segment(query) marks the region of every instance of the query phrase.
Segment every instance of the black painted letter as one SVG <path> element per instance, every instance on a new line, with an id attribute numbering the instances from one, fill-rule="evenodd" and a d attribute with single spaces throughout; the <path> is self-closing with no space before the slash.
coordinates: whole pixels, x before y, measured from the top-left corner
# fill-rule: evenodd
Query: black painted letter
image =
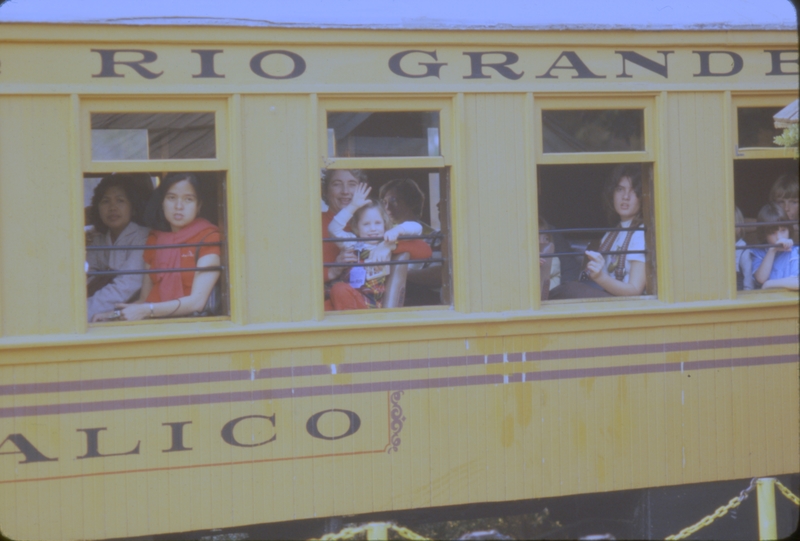
<path id="1" fill-rule="evenodd" d="M 626 62 L 630 62 L 638 65 L 648 70 L 658 74 L 665 78 L 668 78 L 667 63 L 667 55 L 675 52 L 673 51 L 656 51 L 664 56 L 664 64 L 662 65 L 640 54 L 633 51 L 615 51 L 615 53 L 622 56 L 622 73 L 616 78 L 631 78 L 632 76 L 626 73 Z"/>
<path id="2" fill-rule="evenodd" d="M 765 75 L 797 75 L 799 71 L 789 72 L 783 72 L 781 64 L 790 63 L 799 64 L 798 58 L 790 59 L 782 59 L 781 56 L 784 53 L 793 53 L 798 54 L 798 50 L 764 50 L 771 55 L 772 70 Z"/>
<path id="3" fill-rule="evenodd" d="M 306 427 L 307 432 L 312 436 L 319 439 L 334 440 L 341 439 L 355 433 L 359 430 L 361 423 L 360 417 L 354 412 L 347 410 L 335 409 L 331 409 L 316 413 L 309 418 Z M 349 419 L 349 429 L 339 436 L 326 436 L 321 433 L 318 428 L 318 424 L 321 417 L 326 414 L 336 412 L 344 413 Z"/>
<path id="4" fill-rule="evenodd" d="M 201 62 L 201 69 L 200 73 L 193 75 L 192 78 L 224 78 L 225 75 L 216 74 L 214 67 L 214 58 L 216 54 L 224 52 L 221 50 L 203 50 L 193 49 L 191 52 L 198 54 Z"/>
<path id="5" fill-rule="evenodd" d="M 15 445 L 19 451 L 0 452 L 0 455 L 22 454 L 25 456 L 25 460 L 18 462 L 21 464 L 48 461 L 57 461 L 57 458 L 49 458 L 44 455 L 21 434 L 10 434 L 0 445 L 0 449 L 9 441 Z"/>
<path id="6" fill-rule="evenodd" d="M 389 60 L 388 65 L 390 70 L 397 75 L 409 78 L 421 78 L 433 76 L 440 78 L 439 72 L 442 66 L 447 65 L 447 63 L 432 63 L 418 62 L 418 65 L 426 67 L 426 71 L 421 74 L 410 74 L 404 71 L 400 64 L 404 57 L 412 53 L 420 53 L 425 54 L 438 61 L 437 51 L 407 50 L 393 55 Z"/>
<path id="7" fill-rule="evenodd" d="M 190 421 L 186 421 L 184 422 L 166 423 L 162 423 L 162 426 L 170 426 L 171 430 L 171 442 L 172 440 L 171 448 L 161 451 L 163 452 L 188 451 L 193 449 L 185 447 L 183 443 L 183 429 L 184 425 L 193 423 Z"/>
<path id="8" fill-rule="evenodd" d="M 282 50 L 272 50 L 259 53 L 252 57 L 250 64 L 251 70 L 257 75 L 264 78 L 275 79 L 289 79 L 298 77 L 303 74 L 306 68 L 306 64 L 303 58 L 299 55 L 290 51 Z M 281 76 L 270 75 L 264 71 L 261 65 L 263 59 L 272 54 L 281 54 L 287 56 L 293 61 L 294 65 L 292 72 L 287 75 Z"/>
<path id="9" fill-rule="evenodd" d="M 700 56 L 700 73 L 694 74 L 694 77 L 705 77 L 712 76 L 721 77 L 734 75 L 740 72 L 743 67 L 743 59 L 739 54 L 729 51 L 691 51 Z M 733 63 L 731 70 L 725 73 L 715 73 L 710 70 L 710 58 L 712 54 L 726 54 L 732 59 Z"/>
<path id="10" fill-rule="evenodd" d="M 512 52 L 502 51 L 491 51 L 487 52 L 464 52 L 463 54 L 470 57 L 471 69 L 471 75 L 462 77 L 465 79 L 486 79 L 492 76 L 483 74 L 483 67 L 491 68 L 507 79 L 516 80 L 520 79 L 525 72 L 517 73 L 507 66 L 516 63 L 519 59 L 518 55 Z M 499 54 L 505 56 L 505 61 L 496 63 L 483 63 L 482 57 L 489 54 Z"/>
<path id="11" fill-rule="evenodd" d="M 139 454 L 140 441 L 137 441 L 136 447 L 132 450 L 128 452 L 105 454 L 101 454 L 99 451 L 99 432 L 108 429 L 104 427 L 100 428 L 80 429 L 75 430 L 80 432 L 82 431 L 86 433 L 87 443 L 87 451 L 85 455 L 76 457 L 78 459 L 102 457 L 119 456 L 135 454 Z"/>
<path id="12" fill-rule="evenodd" d="M 233 431 L 236 425 L 242 420 L 252 418 L 260 418 L 269 420 L 275 428 L 275 413 L 271 416 L 253 415 L 240 417 L 230 421 L 224 425 L 221 431 L 221 436 L 224 441 L 232 446 L 247 447 L 253 447 L 263 445 L 272 442 L 276 440 L 277 435 L 273 435 L 273 437 L 265 441 L 259 443 L 247 444 L 238 442 L 235 438 Z"/>
<path id="13" fill-rule="evenodd" d="M 117 64 L 126 65 L 135 71 L 141 76 L 147 79 L 154 79 L 162 75 L 164 72 L 155 73 L 142 66 L 142 64 L 151 63 L 157 59 L 157 55 L 154 51 L 133 49 L 113 49 L 109 50 L 103 49 L 91 49 L 91 51 L 100 54 L 101 60 L 101 72 L 91 76 L 94 77 L 125 77 L 125 75 L 116 72 L 115 67 Z M 137 53 L 142 55 L 142 59 L 135 61 L 123 61 L 115 60 L 116 53 Z"/>
<path id="14" fill-rule="evenodd" d="M 551 71 L 555 69 L 567 69 L 576 71 L 577 75 L 572 76 L 572 78 L 605 78 L 607 77 L 594 74 L 578 56 L 574 51 L 563 51 L 551 66 L 546 73 L 540 76 L 536 76 L 536 78 L 559 78 L 551 74 Z M 565 58 L 570 62 L 570 66 L 559 66 L 557 65 L 561 58 Z"/>

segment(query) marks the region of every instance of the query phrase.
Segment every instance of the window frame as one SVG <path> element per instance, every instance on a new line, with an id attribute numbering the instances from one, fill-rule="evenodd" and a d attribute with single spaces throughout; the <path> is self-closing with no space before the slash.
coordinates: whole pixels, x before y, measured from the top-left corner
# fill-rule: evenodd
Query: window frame
<path id="1" fill-rule="evenodd" d="M 644 173 L 649 173 L 652 178 L 643 181 L 650 183 L 651 224 L 646 233 L 646 239 L 655 243 L 647 252 L 652 253 L 651 261 L 647 265 L 647 269 L 655 273 L 653 287 L 656 293 L 625 297 L 543 300 L 537 295 L 536 303 L 542 308 L 579 303 L 642 301 L 650 301 L 666 298 L 666 288 L 658 281 L 665 271 L 662 264 L 664 243 L 659 241 L 658 227 L 659 215 L 658 204 L 662 196 L 659 186 L 659 163 L 656 156 L 659 145 L 659 135 L 656 130 L 657 108 L 657 95 L 649 94 L 616 95 L 602 95 L 594 94 L 575 94 L 567 97 L 556 95 L 535 95 L 533 106 L 534 130 L 533 144 L 535 160 L 533 165 L 535 182 L 534 193 L 538 193 L 540 179 L 538 169 L 540 165 L 596 165 L 633 163 L 642 165 Z M 576 152 L 544 153 L 542 110 L 614 110 L 619 109 L 643 110 L 644 151 Z M 534 245 L 532 249 L 534 254 L 540 253 L 538 219 L 533 223 L 536 234 L 532 236 Z M 644 196 L 643 205 L 649 196 Z M 537 206 L 541 203 L 537 195 Z M 535 277 L 539 274 L 537 267 Z"/>
<path id="2" fill-rule="evenodd" d="M 86 143 L 81 148 L 81 168 L 84 173 L 106 173 L 111 169 L 124 169 L 124 172 L 143 173 L 154 171 L 172 172 L 191 171 L 209 171 L 230 170 L 230 162 L 227 143 L 229 138 L 227 131 L 228 121 L 226 100 L 214 99 L 196 99 L 142 98 L 138 97 L 130 99 L 89 99 L 81 101 L 81 141 Z M 215 116 L 215 132 L 216 158 L 188 159 L 129 160 L 96 160 L 92 159 L 91 134 L 91 113 L 183 113 L 185 112 L 213 112 Z"/>
<path id="3" fill-rule="evenodd" d="M 733 145 L 733 160 L 792 158 L 791 150 L 779 146 L 771 147 L 739 147 L 738 112 L 739 108 L 760 107 L 777 107 L 782 108 L 798 98 L 796 93 L 766 93 L 762 94 L 732 94 L 731 99 L 731 107 L 732 117 L 730 123 L 730 134 Z"/>
<path id="4" fill-rule="evenodd" d="M 534 140 L 535 159 L 537 165 L 565 164 L 639 163 L 655 162 L 656 135 L 655 130 L 655 98 L 635 95 L 627 96 L 600 96 L 593 94 L 565 97 L 536 96 L 534 103 L 534 113 L 536 133 Z M 620 109 L 633 110 L 643 110 L 643 119 L 644 151 L 576 152 L 545 153 L 543 148 L 542 119 L 542 110 L 618 110 Z"/>
<path id="5" fill-rule="evenodd" d="M 317 104 L 317 147 L 320 151 L 319 169 L 363 169 L 367 170 L 384 169 L 437 169 L 447 176 L 448 193 L 445 199 L 449 202 L 448 215 L 448 254 L 443 254 L 448 271 L 449 304 L 422 306 L 405 306 L 397 308 L 382 308 L 378 310 L 381 314 L 438 310 L 453 311 L 456 307 L 456 286 L 454 282 L 453 241 L 453 173 L 455 169 L 455 131 L 453 127 L 453 101 L 451 97 L 399 96 L 388 96 L 376 97 L 372 95 L 368 97 L 348 96 L 319 96 Z M 388 157 L 336 157 L 328 155 L 328 143 L 327 120 L 328 113 L 343 112 L 421 112 L 439 112 L 439 156 Z M 362 318 L 367 314 L 373 316 L 376 310 L 325 311 L 323 306 L 324 296 L 317 298 L 319 313 L 326 317 L 339 317 Z M 321 270 L 323 267 L 321 245 L 318 254 Z M 317 227 L 321 230 L 321 221 Z"/>
<path id="6" fill-rule="evenodd" d="M 90 175 L 102 176 L 112 173 L 128 173 L 215 172 L 222 173 L 224 177 L 223 193 L 225 198 L 220 217 L 225 226 L 220 228 L 222 232 L 220 280 L 224 280 L 223 305 L 227 307 L 227 313 L 223 315 L 190 317 L 167 317 L 154 320 L 148 318 L 137 321 L 111 321 L 95 323 L 86 322 L 86 295 L 82 295 L 82 308 L 79 313 L 88 331 L 96 331 L 106 327 L 127 328 L 138 325 L 159 325 L 206 322 L 233 322 L 237 302 L 233 295 L 236 289 L 232 284 L 232 277 L 236 274 L 231 265 L 234 261 L 230 220 L 232 199 L 232 168 L 229 146 L 229 98 L 204 98 L 152 96 L 136 96 L 123 98 L 81 98 L 78 112 L 80 188 L 80 201 L 83 202 L 84 188 L 83 179 Z M 182 113 L 186 112 L 214 112 L 216 158 L 141 160 L 92 160 L 91 113 Z M 86 236 L 81 234 L 80 246 L 83 261 L 86 253 Z M 83 285 L 87 279 L 82 265 L 80 274 Z"/>

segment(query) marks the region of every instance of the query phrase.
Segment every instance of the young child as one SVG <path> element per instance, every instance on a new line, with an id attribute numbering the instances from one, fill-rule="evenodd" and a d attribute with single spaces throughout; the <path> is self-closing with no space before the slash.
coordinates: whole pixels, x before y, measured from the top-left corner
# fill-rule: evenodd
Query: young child
<path id="1" fill-rule="evenodd" d="M 781 175 L 775 182 L 772 187 L 769 195 L 770 201 L 776 204 L 782 208 L 787 216 L 787 220 L 797 221 L 800 213 L 800 205 L 798 197 L 799 185 L 797 173 L 793 175 L 789 174 Z M 790 236 L 795 244 L 799 243 L 798 234 L 798 225 L 796 224 L 790 227 Z"/>
<path id="2" fill-rule="evenodd" d="M 753 257 L 752 265 L 755 270 L 754 275 L 755 281 L 762 285 L 762 289 L 775 288 L 783 288 L 798 290 L 800 283 L 798 279 L 798 266 L 800 255 L 790 236 L 789 226 L 783 225 L 763 225 L 758 227 L 759 242 L 766 244 L 777 245 L 766 249 L 752 249 Z M 787 221 L 788 218 L 782 207 L 774 203 L 769 203 L 762 208 L 757 217 L 759 223 L 778 222 Z"/>
<path id="3" fill-rule="evenodd" d="M 334 237 L 342 239 L 355 238 L 375 238 L 375 241 L 345 241 L 338 243 L 340 249 L 354 251 L 359 262 L 370 263 L 388 260 L 395 253 L 409 253 L 412 259 L 429 259 L 432 254 L 430 246 L 423 240 L 398 241 L 398 237 L 402 235 L 413 236 L 422 234 L 422 225 L 416 222 L 404 222 L 393 227 L 389 218 L 382 204 L 368 199 L 371 188 L 362 183 L 357 187 L 350 203 L 333 218 L 329 226 L 329 231 Z M 390 270 L 390 265 L 364 265 L 351 268 L 349 273 L 341 275 L 349 278 L 348 282 L 337 282 L 331 287 L 329 304 L 325 307 L 334 310 L 381 308 L 385 289 L 385 282 Z M 352 233 L 345 231 L 348 224 Z"/>
<path id="4" fill-rule="evenodd" d="M 746 249 L 747 244 L 743 237 L 745 220 L 741 211 L 738 207 L 735 207 L 735 222 L 736 226 L 735 231 L 736 240 L 735 261 L 735 267 L 737 274 L 737 290 L 750 290 L 754 289 L 752 264 L 751 254 L 750 250 Z"/>

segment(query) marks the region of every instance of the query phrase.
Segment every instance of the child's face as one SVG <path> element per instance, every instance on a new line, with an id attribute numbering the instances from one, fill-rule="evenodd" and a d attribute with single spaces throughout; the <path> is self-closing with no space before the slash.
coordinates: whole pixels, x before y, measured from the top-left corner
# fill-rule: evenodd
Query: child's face
<path id="1" fill-rule="evenodd" d="M 385 224 L 382 216 L 380 212 L 377 208 L 369 208 L 362 213 L 358 221 L 358 231 L 357 233 L 359 237 L 382 237 L 385 232 Z"/>
<path id="2" fill-rule="evenodd" d="M 770 244 L 775 244 L 781 239 L 785 239 L 789 238 L 789 231 L 787 227 L 781 226 L 774 232 L 770 234 L 766 235 L 767 243 Z"/>
<path id="3" fill-rule="evenodd" d="M 778 205 L 782 207 L 787 216 L 789 220 L 797 220 L 800 208 L 799 203 L 797 198 L 782 198 L 775 201 Z"/>

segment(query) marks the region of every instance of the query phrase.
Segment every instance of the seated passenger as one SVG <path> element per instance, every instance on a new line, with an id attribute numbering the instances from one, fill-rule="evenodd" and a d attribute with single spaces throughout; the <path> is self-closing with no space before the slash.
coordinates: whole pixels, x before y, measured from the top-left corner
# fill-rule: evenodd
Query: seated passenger
<path id="1" fill-rule="evenodd" d="M 632 164 L 617 166 L 605 185 L 603 202 L 610 219 L 618 223 L 613 227 L 638 229 L 630 231 L 610 231 L 603 236 L 598 251 L 588 250 L 585 253 L 587 260 L 581 281 L 565 283 L 551 291 L 550 299 L 560 299 L 617 296 L 633 296 L 640 295 L 645 291 L 646 282 L 645 253 L 624 253 L 626 251 L 645 251 L 645 236 L 642 227 L 642 191 L 641 166 Z M 604 255 L 608 252 L 623 252 Z"/>
<path id="2" fill-rule="evenodd" d="M 139 246 L 144 245 L 150 230 L 140 224 L 143 211 L 143 204 L 134 175 L 111 175 L 103 178 L 94 191 L 88 217 L 94 227 L 94 232 L 91 236 L 90 246 Z M 136 298 L 141 288 L 141 274 L 124 274 L 125 271 L 144 269 L 142 250 L 88 250 L 86 256 L 89 271 L 120 271 L 120 274 L 87 277 L 87 311 L 89 321 L 102 321 L 103 312 L 112 311 L 116 304 L 130 301 Z"/>
<path id="3" fill-rule="evenodd" d="M 735 231 L 736 238 L 735 263 L 735 267 L 737 275 L 737 290 L 750 290 L 754 289 L 752 263 L 750 250 L 746 249 L 747 244 L 744 238 L 744 231 L 743 227 L 745 220 L 741 211 L 738 207 L 735 207 L 735 222 L 736 226 Z"/>
<path id="4" fill-rule="evenodd" d="M 207 271 L 163 272 L 143 275 L 141 295 L 135 304 L 119 304 L 109 319 L 132 320 L 193 315 L 213 315 L 206 313 L 214 310 L 206 305 L 220 276 L 219 270 Z M 202 207 L 198 177 L 191 173 L 169 173 L 153 195 L 157 203 L 156 222 L 145 244 L 154 246 L 165 245 L 207 243 L 219 243 L 221 238 L 217 227 L 198 215 Z M 144 251 L 144 259 L 147 269 L 169 269 L 215 267 L 220 266 L 220 246 L 213 245 L 197 247 L 150 249 Z"/>
<path id="5" fill-rule="evenodd" d="M 391 222 L 382 204 L 368 199 L 371 189 L 365 184 L 359 184 L 355 191 L 349 204 L 336 215 L 330 223 L 329 230 L 334 237 L 342 239 L 363 238 L 375 238 L 375 241 L 346 241 L 338 243 L 340 248 L 352 250 L 358 262 L 371 263 L 383 260 L 375 258 L 375 252 L 409 253 L 412 259 L 426 259 L 431 257 L 432 253 L 430 246 L 422 240 L 397 241 L 400 235 L 420 235 L 423 226 L 415 222 L 405 222 L 387 229 Z M 385 289 L 385 282 L 390 270 L 389 265 L 379 266 L 370 265 L 362 267 L 352 267 L 348 275 L 349 282 L 335 282 L 331 287 L 330 300 L 326 302 L 326 310 L 337 310 L 381 308 Z M 352 233 L 344 230 L 349 225 Z"/>
<path id="6" fill-rule="evenodd" d="M 773 185 L 770 192 L 770 201 L 779 205 L 784 211 L 788 220 L 797 222 L 800 211 L 799 201 L 798 196 L 799 186 L 797 174 L 794 175 L 786 174 L 780 176 Z M 798 224 L 794 224 L 790 229 L 790 236 L 795 244 L 799 243 L 798 234 Z"/>
<path id="7" fill-rule="evenodd" d="M 798 248 L 791 239 L 789 229 L 786 225 L 758 226 L 759 241 L 765 244 L 774 245 L 766 249 L 756 247 L 752 251 L 753 257 L 752 266 L 755 270 L 754 275 L 755 281 L 762 285 L 762 289 L 777 288 L 783 288 L 798 290 L 800 283 L 798 279 L 798 267 L 799 259 Z M 758 215 L 758 223 L 787 221 L 787 216 L 782 207 L 774 203 L 769 203 L 762 208 Z"/>
<path id="8" fill-rule="evenodd" d="M 425 240 L 430 246 L 435 257 L 441 258 L 441 233 L 422 221 L 422 216 L 425 200 L 425 195 L 413 179 L 396 179 L 388 182 L 381 187 L 379 197 L 392 223 L 413 222 L 419 223 L 422 228 L 421 235 L 433 237 Z M 419 306 L 441 304 L 442 268 L 441 263 L 414 263 L 409 265 L 406 287 L 405 306 Z"/>
<path id="9" fill-rule="evenodd" d="M 547 268 L 546 259 L 550 259 L 549 273 L 547 277 L 542 276 L 542 279 L 546 278 L 549 279 L 549 290 L 552 290 L 560 285 L 562 277 L 561 265 L 559 257 L 542 258 L 540 254 L 539 265 L 540 263 L 540 270 Z M 558 252 L 555 242 L 554 234 L 550 233 L 540 233 L 539 238 L 540 252 L 545 245 L 554 244 L 553 251 Z M 539 231 L 552 229 L 552 227 L 541 215 L 539 218 Z"/>

